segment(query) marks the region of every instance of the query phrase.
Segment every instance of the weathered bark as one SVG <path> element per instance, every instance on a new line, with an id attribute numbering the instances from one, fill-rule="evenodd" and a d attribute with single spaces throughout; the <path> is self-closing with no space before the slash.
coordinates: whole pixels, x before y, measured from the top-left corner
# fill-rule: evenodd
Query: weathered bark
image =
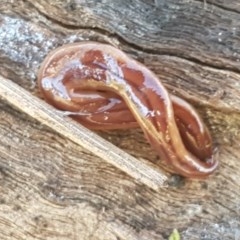
<path id="1" fill-rule="evenodd" d="M 237 239 L 240 235 L 240 187 L 239 183 L 240 155 L 239 143 L 240 137 L 240 31 L 240 6 L 237 0 L 187 1 L 172 0 L 152 1 L 73 1 L 19 0 L 5 1 L 0 4 L 0 74 L 11 79 L 35 95 L 40 97 L 36 84 L 36 76 L 39 65 L 50 50 L 65 43 L 87 40 L 106 42 L 117 46 L 152 69 L 164 83 L 170 91 L 187 99 L 198 108 L 211 130 L 214 140 L 218 146 L 220 166 L 217 172 L 204 181 L 191 181 L 174 176 L 170 178 L 169 187 L 156 192 L 135 182 L 120 171 L 44 126 L 40 124 L 1 101 L 0 110 L 0 239 L 155 239 L 166 239 L 173 228 L 177 228 L 185 239 Z M 165 166 L 146 142 L 140 130 L 126 130 L 128 131 L 100 132 L 105 138 L 134 156 L 152 161 L 162 168 Z"/>

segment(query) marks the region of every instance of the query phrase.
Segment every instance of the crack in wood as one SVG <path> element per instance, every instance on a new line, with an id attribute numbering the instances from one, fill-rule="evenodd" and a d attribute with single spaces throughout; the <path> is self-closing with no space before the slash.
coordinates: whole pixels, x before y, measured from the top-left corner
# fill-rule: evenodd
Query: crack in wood
<path id="1" fill-rule="evenodd" d="M 94 31 L 104 36 L 107 36 L 111 38 L 115 38 L 123 45 L 125 45 L 133 49 L 144 52 L 148 54 L 154 55 L 157 56 L 161 55 L 162 56 L 177 57 L 181 59 L 185 60 L 198 64 L 202 66 L 211 68 L 216 70 L 225 70 L 230 71 L 234 73 L 240 73 L 240 68 L 236 66 L 236 67 L 232 66 L 228 66 L 218 63 L 220 64 L 214 63 L 210 63 L 203 61 L 196 57 L 191 56 L 182 54 L 183 53 L 172 52 L 168 49 L 164 50 L 165 49 L 153 49 L 150 47 L 142 46 L 133 42 L 128 41 L 128 40 L 125 36 L 121 35 L 116 32 L 105 29 L 95 26 L 93 27 L 89 25 L 84 25 L 68 24 L 54 18 L 42 11 L 36 6 L 28 0 L 26 0 L 38 13 L 42 15 L 47 19 L 53 23 L 66 29 L 77 30 L 85 30 Z"/>

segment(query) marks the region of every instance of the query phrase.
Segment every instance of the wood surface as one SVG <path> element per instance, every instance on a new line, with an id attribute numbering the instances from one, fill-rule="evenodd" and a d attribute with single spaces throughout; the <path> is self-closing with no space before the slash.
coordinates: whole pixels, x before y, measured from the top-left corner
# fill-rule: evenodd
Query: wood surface
<path id="1" fill-rule="evenodd" d="M 101 0 L 95 1 L 75 0 L 57 1 L 37 0 L 1 0 L 0 5 L 0 75 L 13 81 L 33 95 L 41 98 L 36 83 L 36 75 L 40 64 L 49 51 L 65 43 L 87 40 L 109 43 L 121 49 L 153 70 L 172 93 L 183 97 L 194 105 L 199 111 L 210 129 L 219 152 L 220 165 L 217 172 L 204 181 L 191 181 L 172 174 L 169 178 L 168 186 L 156 191 L 144 186 L 113 166 L 54 131 L 11 106 L 3 99 L 0 103 L 0 239 L 23 239 L 120 240 L 124 239 L 151 240 L 167 239 L 174 228 L 178 229 L 183 239 L 240 239 L 240 187 L 239 180 L 240 172 L 240 53 L 240 5 L 238 0 L 154 0 L 119 1 Z M 103 137 L 136 158 L 150 161 L 162 170 L 167 167 L 150 147 L 139 129 L 135 130 L 98 132 Z"/>
<path id="2" fill-rule="evenodd" d="M 157 169 L 156 165 L 149 162 L 151 161 L 144 161 L 133 157 L 124 151 L 112 144 L 93 132 L 67 116 L 66 112 L 60 111 L 37 97 L 34 96 L 26 90 L 21 87 L 10 80 L 0 76 L 0 97 L 16 108 L 27 114 L 36 120 L 52 129 L 58 133 L 92 153 L 106 161 L 130 176 L 135 180 L 147 186 L 156 191 L 159 191 L 162 187 L 167 186 L 167 181 L 168 179 L 167 175 Z"/>

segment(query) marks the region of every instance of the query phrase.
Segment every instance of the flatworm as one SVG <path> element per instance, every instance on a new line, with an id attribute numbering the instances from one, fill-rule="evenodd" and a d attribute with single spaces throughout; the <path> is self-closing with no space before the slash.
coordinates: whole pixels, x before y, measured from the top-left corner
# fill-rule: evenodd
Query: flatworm
<path id="1" fill-rule="evenodd" d="M 122 129 L 140 126 L 146 138 L 159 155 L 163 159 L 169 163 L 176 173 L 186 177 L 197 178 L 201 178 L 207 176 L 215 170 L 218 164 L 214 151 L 211 137 L 207 128 L 194 108 L 184 100 L 176 96 L 170 95 L 156 75 L 143 65 L 128 56 L 120 50 L 108 45 L 95 42 L 85 42 L 65 45 L 51 52 L 43 62 L 38 75 L 38 83 L 46 101 L 57 108 L 66 112 L 82 124 L 91 129 Z"/>

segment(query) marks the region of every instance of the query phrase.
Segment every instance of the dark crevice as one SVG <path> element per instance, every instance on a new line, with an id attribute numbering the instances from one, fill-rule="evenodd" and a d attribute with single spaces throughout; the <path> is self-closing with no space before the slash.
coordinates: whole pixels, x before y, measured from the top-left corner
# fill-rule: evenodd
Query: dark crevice
<path id="1" fill-rule="evenodd" d="M 145 53 L 157 56 L 157 55 L 161 55 L 173 57 L 177 57 L 200 65 L 204 67 L 207 67 L 220 70 L 226 70 L 231 71 L 235 73 L 240 73 L 240 69 L 236 67 L 232 66 L 225 66 L 221 64 L 216 64 L 204 62 L 197 58 L 189 56 L 184 55 L 181 53 L 172 52 L 169 52 L 169 50 L 160 49 L 153 49 L 141 46 L 137 44 L 133 43 L 128 40 L 123 36 L 120 35 L 115 32 L 112 32 L 108 30 L 103 29 L 99 27 L 86 26 L 67 24 L 53 18 L 40 10 L 35 6 L 32 3 L 28 2 L 28 3 L 47 19 L 53 23 L 69 30 L 85 30 L 94 31 L 102 35 L 107 36 L 111 38 L 116 38 L 121 44 L 129 46 L 131 48 L 136 49 L 134 50 L 145 52 Z"/>

